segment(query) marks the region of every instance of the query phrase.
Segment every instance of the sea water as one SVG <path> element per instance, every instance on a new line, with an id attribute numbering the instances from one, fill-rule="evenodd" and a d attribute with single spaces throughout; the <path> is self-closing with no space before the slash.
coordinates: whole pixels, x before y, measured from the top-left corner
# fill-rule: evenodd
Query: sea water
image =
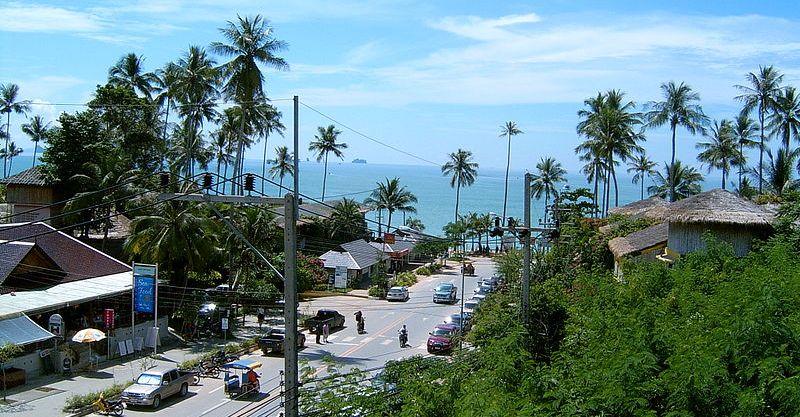
<path id="1" fill-rule="evenodd" d="M 417 197 L 416 213 L 394 212 L 391 222 L 393 228 L 404 223 L 404 217 L 413 217 L 422 220 L 427 234 L 441 235 L 443 226 L 455 218 L 456 189 L 450 186 L 450 177 L 443 175 L 439 166 L 429 165 L 399 165 L 329 161 L 325 195 L 325 202 L 346 198 L 362 203 L 376 187 L 378 182 L 397 177 L 402 185 Z M 505 169 L 479 168 L 476 180 L 471 186 L 461 188 L 458 212 L 462 215 L 472 212 L 502 216 Z M 321 200 L 324 168 L 322 163 L 311 161 L 300 161 L 300 193 L 307 201 Z M 523 181 L 524 171 L 512 169 L 509 174 L 506 216 L 521 219 L 523 212 Z M 641 185 L 632 183 L 630 175 L 623 172 L 618 174 L 619 206 L 640 199 Z M 580 187 L 593 188 L 581 174 L 568 171 L 566 183 L 559 184 L 556 188 L 561 189 L 568 183 L 572 190 Z M 288 175 L 283 182 L 284 189 L 281 193 L 277 185 L 266 182 L 263 189 L 265 194 L 275 197 L 284 193 L 292 186 L 293 179 Z M 542 199 L 532 199 L 531 221 L 534 227 L 544 216 L 544 195 Z M 19 156 L 13 160 L 12 172 L 16 173 L 31 167 L 31 156 Z M 720 187 L 720 178 L 717 172 L 707 176 L 702 190 L 708 190 Z M 261 175 L 262 163 L 258 160 L 245 160 L 245 171 Z M 378 230 L 377 213 L 373 211 L 367 214 L 370 230 Z M 384 211 L 381 222 L 384 230 L 389 219 Z M 646 187 L 653 184 L 649 178 L 645 184 L 645 197 L 647 197 Z M 255 187 L 260 193 L 262 185 L 257 179 Z M 614 196 L 612 191 L 611 203 L 614 207 Z M 279 178 L 273 178 L 274 183 L 279 183 Z M 737 180 L 734 173 L 731 180 Z"/>

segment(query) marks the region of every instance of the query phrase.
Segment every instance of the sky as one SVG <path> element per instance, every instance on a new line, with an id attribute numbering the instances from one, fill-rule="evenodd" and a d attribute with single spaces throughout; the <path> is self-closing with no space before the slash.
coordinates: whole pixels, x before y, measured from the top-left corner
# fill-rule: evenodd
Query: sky
<path id="1" fill-rule="evenodd" d="M 54 121 L 61 112 L 76 112 L 91 98 L 96 85 L 106 83 L 108 68 L 130 51 L 145 58 L 145 70 L 152 71 L 178 58 L 193 45 L 206 47 L 213 41 L 225 41 L 218 29 L 241 16 L 261 15 L 269 21 L 275 37 L 289 44 L 280 54 L 291 66 L 287 72 L 264 67 L 267 94 L 282 113 L 285 126 L 292 128 L 292 97 L 297 95 L 302 103 L 299 114 L 301 159 L 314 156 L 306 150 L 318 127 L 334 123 L 342 132 L 340 139 L 349 145 L 344 160 L 362 158 L 372 163 L 441 165 L 458 148 L 470 150 L 481 167 L 504 168 L 506 163 L 506 139 L 498 137 L 503 123 L 514 120 L 524 133 L 513 138 L 511 169 L 532 171 L 541 157 L 554 156 L 572 173 L 582 165 L 573 150 L 581 140 L 574 131 L 584 100 L 604 90 L 619 89 L 640 106 L 661 99 L 659 85 L 668 81 L 685 82 L 701 95 L 701 104 L 711 119 L 733 118 L 740 110 L 735 84 L 746 84 L 745 75 L 763 65 L 772 65 L 785 75 L 784 84 L 800 86 L 800 10 L 794 1 L 681 1 L 659 2 L 627 1 L 414 1 L 410 0 L 342 1 L 149 0 L 51 1 L 0 2 L 0 82 L 20 85 L 20 98 L 37 102 L 32 112 Z M 667 127 L 647 131 L 646 152 L 657 161 L 669 160 L 670 136 Z M 679 129 L 677 158 L 698 167 L 695 144 L 702 139 Z M 12 114 L 12 138 L 30 157 L 33 146 L 18 129 L 24 118 Z M 290 144 L 291 130 L 283 137 L 270 137 L 267 146 L 271 156 L 276 145 Z M 263 142 L 252 148 L 247 158 L 261 158 Z"/>

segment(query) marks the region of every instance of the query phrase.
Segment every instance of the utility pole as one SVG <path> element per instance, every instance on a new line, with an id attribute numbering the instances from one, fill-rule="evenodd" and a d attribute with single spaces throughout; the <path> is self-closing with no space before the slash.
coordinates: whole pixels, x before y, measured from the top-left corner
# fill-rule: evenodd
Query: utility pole
<path id="1" fill-rule="evenodd" d="M 284 202 L 285 206 L 284 213 L 285 222 L 284 229 L 285 261 L 284 278 L 284 295 L 285 299 L 284 312 L 286 333 L 285 358 L 284 368 L 286 377 L 286 393 L 284 407 L 285 417 L 298 417 L 298 398 L 299 392 L 297 338 L 297 300 L 296 265 L 296 240 L 295 195 L 290 193 L 285 196 Z"/>
<path id="2" fill-rule="evenodd" d="M 293 143 L 294 147 L 293 170 L 293 192 L 294 198 L 293 202 L 294 206 L 294 218 L 299 219 L 299 139 L 299 96 L 293 96 L 294 126 L 294 132 Z"/>
<path id="3" fill-rule="evenodd" d="M 523 236 L 524 256 L 523 263 L 521 313 L 523 322 L 527 324 L 529 315 L 528 316 L 530 281 L 531 243 L 531 234 L 527 233 Z M 530 230 L 531 192 L 530 188 L 531 178 L 531 174 L 527 172 L 524 176 L 524 206 L 523 221 L 524 228 Z"/>

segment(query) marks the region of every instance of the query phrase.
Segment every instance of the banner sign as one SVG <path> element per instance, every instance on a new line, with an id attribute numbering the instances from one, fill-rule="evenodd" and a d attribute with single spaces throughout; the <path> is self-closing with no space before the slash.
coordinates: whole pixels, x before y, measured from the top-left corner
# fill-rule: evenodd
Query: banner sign
<path id="1" fill-rule="evenodd" d="M 114 309 L 104 309 L 104 313 L 103 316 L 104 322 L 106 329 L 113 329 L 114 327 Z"/>
<path id="2" fill-rule="evenodd" d="M 134 312 L 154 313 L 155 306 L 156 276 L 156 267 L 153 265 L 147 265 L 135 264 L 133 271 Z"/>
<path id="3" fill-rule="evenodd" d="M 395 235 L 391 233 L 385 233 L 383 239 L 384 243 L 389 244 L 395 244 L 396 242 Z"/>
<path id="4" fill-rule="evenodd" d="M 347 283 L 348 271 L 346 266 L 336 266 L 335 270 L 334 281 L 334 288 L 347 288 Z"/>

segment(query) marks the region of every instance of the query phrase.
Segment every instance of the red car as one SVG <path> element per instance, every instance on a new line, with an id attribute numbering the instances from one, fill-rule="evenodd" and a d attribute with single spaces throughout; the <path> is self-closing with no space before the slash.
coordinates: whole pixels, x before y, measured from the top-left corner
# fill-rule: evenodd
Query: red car
<path id="1" fill-rule="evenodd" d="M 442 353 L 451 351 L 453 346 L 452 338 L 457 334 L 458 330 L 457 326 L 450 324 L 437 324 L 429 335 L 427 342 L 427 349 L 428 353 Z"/>

